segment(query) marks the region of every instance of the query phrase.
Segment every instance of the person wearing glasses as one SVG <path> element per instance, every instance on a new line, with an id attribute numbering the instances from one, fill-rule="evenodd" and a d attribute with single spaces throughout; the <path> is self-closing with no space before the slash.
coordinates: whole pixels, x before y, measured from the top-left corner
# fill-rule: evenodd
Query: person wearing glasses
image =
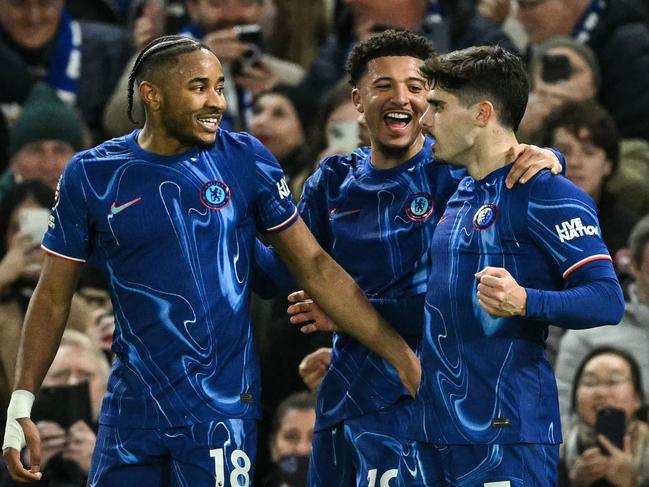
<path id="1" fill-rule="evenodd" d="M 583 360 L 576 371 L 571 395 L 571 408 L 574 415 L 574 423 L 565 435 L 560 455 L 560 487 L 594 486 L 637 487 L 649 485 L 649 426 L 636 417 L 644 401 L 644 395 L 640 368 L 636 360 L 625 351 L 611 347 L 599 347 L 591 351 Z M 613 444 L 606 436 L 597 433 L 598 413 L 607 408 L 614 408 L 623 411 L 625 425 L 622 448 Z"/>

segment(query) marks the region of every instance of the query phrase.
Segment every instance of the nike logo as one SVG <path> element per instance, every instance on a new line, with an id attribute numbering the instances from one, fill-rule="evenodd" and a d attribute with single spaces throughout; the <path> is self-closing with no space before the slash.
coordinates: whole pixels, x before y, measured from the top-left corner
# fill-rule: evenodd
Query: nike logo
<path id="1" fill-rule="evenodd" d="M 336 208 L 335 208 L 330 211 L 329 219 L 332 221 L 339 218 L 359 213 L 362 209 L 356 209 L 338 212 Z"/>
<path id="2" fill-rule="evenodd" d="M 115 215 L 121 212 L 127 208 L 137 203 L 143 198 L 139 197 L 138 197 L 121 205 L 117 206 L 116 205 L 114 201 L 112 204 L 110 210 L 112 215 Z"/>

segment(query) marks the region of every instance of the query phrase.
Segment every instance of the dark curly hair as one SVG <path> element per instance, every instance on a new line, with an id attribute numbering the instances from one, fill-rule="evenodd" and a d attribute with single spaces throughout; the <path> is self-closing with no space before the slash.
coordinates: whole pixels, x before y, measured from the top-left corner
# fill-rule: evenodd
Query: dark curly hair
<path id="1" fill-rule="evenodd" d="M 421 68 L 421 72 L 432 88 L 437 86 L 443 90 L 453 93 L 466 106 L 470 106 L 482 99 L 489 99 L 496 109 L 499 122 L 504 126 L 517 130 L 527 105 L 529 89 L 529 81 L 526 68 L 519 56 L 499 46 L 477 46 L 444 54 L 428 59 Z"/>
<path id="2" fill-rule="evenodd" d="M 424 61 L 436 53 L 434 47 L 426 38 L 406 30 L 389 29 L 362 41 L 353 48 L 347 60 L 346 70 L 350 78 L 350 83 L 353 87 L 357 86 L 360 80 L 367 70 L 368 63 L 375 59 L 390 56 L 408 56 Z"/>
<path id="3" fill-rule="evenodd" d="M 620 135 L 614 120 L 604 107 L 594 100 L 587 100 L 583 101 L 568 101 L 553 110 L 545 119 L 539 131 L 539 140 L 542 145 L 554 146 L 555 133 L 559 128 L 563 128 L 580 140 L 582 139 L 581 132 L 584 128 L 588 130 L 589 140 L 595 146 L 603 150 L 612 166 L 611 174 L 605 177 L 605 181 L 609 179 L 616 173 L 620 157 Z"/>

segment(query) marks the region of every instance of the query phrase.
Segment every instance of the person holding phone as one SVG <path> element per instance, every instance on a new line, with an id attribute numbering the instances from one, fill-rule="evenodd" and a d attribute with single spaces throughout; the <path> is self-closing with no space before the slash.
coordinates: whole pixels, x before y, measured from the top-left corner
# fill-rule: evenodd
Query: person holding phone
<path id="1" fill-rule="evenodd" d="M 645 400 L 640 367 L 635 359 L 627 351 L 610 347 L 600 347 L 592 350 L 582 361 L 575 372 L 571 397 L 571 409 L 575 416 L 573 426 L 566 432 L 560 454 L 560 487 L 586 487 L 590 486 L 605 487 L 643 487 L 649 485 L 649 425 L 636 417 Z"/>
<path id="2" fill-rule="evenodd" d="M 20 335 L 28 303 L 40 276 L 43 259 L 43 254 L 39 246 L 47 227 L 47 221 L 43 222 L 43 212 L 48 213 L 54 199 L 54 192 L 44 184 L 38 181 L 26 181 L 10 188 L 0 205 L 0 404 L 6 407 L 12 386 Z M 72 307 L 68 326 L 77 329 L 85 329 L 89 314 L 83 303 L 75 300 Z"/>
<path id="3" fill-rule="evenodd" d="M 532 57 L 529 64 L 531 87 L 528 104 L 519 129 L 519 135 L 522 139 L 537 143 L 537 133 L 546 117 L 556 108 L 567 101 L 579 101 L 592 99 L 597 97 L 601 79 L 599 64 L 591 48 L 568 37 L 557 37 L 535 46 L 532 51 Z"/>
<path id="4" fill-rule="evenodd" d="M 109 365 L 105 356 L 91 341 L 89 337 L 75 330 L 65 330 L 62 336 L 60 345 L 49 370 L 43 382 L 43 387 L 34 405 L 34 417 L 41 439 L 41 467 L 46 485 L 65 485 L 69 487 L 83 487 L 86 481 L 96 440 L 96 431 L 102 399 L 106 391 L 109 372 Z M 74 387 L 84 385 L 88 387 Z"/>
<path id="5" fill-rule="evenodd" d="M 271 56 L 264 51 L 264 34 L 260 25 L 265 12 L 264 0 L 228 0 L 217 2 L 209 0 L 187 0 L 185 4 L 190 23 L 182 28 L 179 34 L 192 36 L 206 43 L 223 64 L 225 72 L 235 82 L 226 87 L 225 95 L 229 106 L 222 123 L 224 128 L 247 129 L 250 117 L 253 97 L 262 91 L 270 89 L 279 83 L 294 85 L 300 83 L 305 71 L 297 64 Z"/>

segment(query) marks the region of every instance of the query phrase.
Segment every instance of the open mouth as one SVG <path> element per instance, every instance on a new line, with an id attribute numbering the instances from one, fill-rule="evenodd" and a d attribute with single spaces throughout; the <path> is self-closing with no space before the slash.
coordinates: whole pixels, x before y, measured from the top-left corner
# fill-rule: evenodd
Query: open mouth
<path id="1" fill-rule="evenodd" d="M 389 128 L 397 130 L 405 128 L 409 124 L 412 119 L 412 115 L 407 113 L 401 112 L 392 111 L 386 113 L 383 118 L 385 122 Z"/>
<path id="2" fill-rule="evenodd" d="M 208 116 L 202 116 L 197 118 L 199 124 L 209 132 L 216 132 L 219 125 L 221 119 L 221 115 L 210 115 Z"/>

